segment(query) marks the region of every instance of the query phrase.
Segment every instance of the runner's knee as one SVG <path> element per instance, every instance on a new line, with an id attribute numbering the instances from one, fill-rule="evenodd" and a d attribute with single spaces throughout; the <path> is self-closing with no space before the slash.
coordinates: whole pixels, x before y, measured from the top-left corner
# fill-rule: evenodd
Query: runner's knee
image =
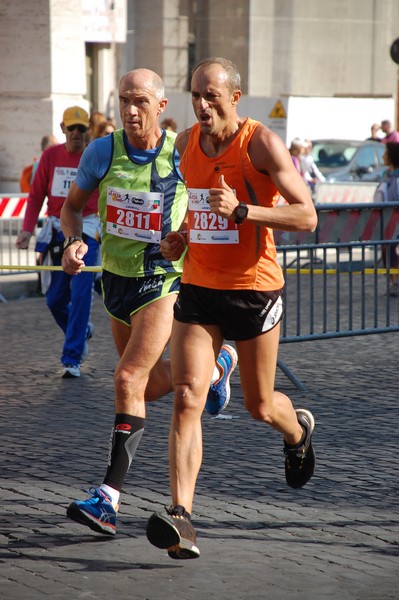
<path id="1" fill-rule="evenodd" d="M 138 373 L 119 365 L 118 366 L 115 371 L 114 378 L 114 384 L 117 397 L 129 397 L 133 394 L 138 397 L 141 396 L 144 398 L 145 381 Z"/>
<path id="2" fill-rule="evenodd" d="M 178 383 L 174 385 L 175 392 L 175 396 L 174 400 L 175 404 L 175 409 L 180 413 L 189 411 L 198 412 L 202 412 L 205 401 L 204 399 L 203 403 L 196 384 L 194 380 L 192 383 Z"/>

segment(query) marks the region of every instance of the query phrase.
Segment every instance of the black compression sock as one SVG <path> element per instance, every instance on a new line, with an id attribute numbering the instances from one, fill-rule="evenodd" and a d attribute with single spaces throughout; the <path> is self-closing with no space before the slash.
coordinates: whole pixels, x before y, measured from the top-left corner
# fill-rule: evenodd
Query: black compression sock
<path id="1" fill-rule="evenodd" d="M 136 451 L 144 430 L 145 419 L 140 417 L 124 414 L 116 414 L 114 426 L 111 438 L 111 445 L 107 472 L 105 477 L 103 483 L 121 492 L 124 480 Z"/>

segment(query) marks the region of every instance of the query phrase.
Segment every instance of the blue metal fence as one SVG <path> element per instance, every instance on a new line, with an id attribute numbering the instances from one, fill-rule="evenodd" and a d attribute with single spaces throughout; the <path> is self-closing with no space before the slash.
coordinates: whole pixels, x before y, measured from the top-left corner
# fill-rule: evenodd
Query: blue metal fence
<path id="1" fill-rule="evenodd" d="M 320 223 L 314 233 L 275 232 L 279 261 L 284 271 L 286 284 L 284 301 L 285 314 L 282 326 L 281 343 L 285 343 L 399 331 L 399 298 L 390 295 L 390 276 L 399 272 L 391 263 L 389 250 L 385 267 L 382 263 L 382 248 L 397 247 L 399 243 L 399 203 L 380 204 L 316 206 Z M 283 362 L 279 361 L 278 365 L 291 380 L 301 389 L 302 384 Z"/>
<path id="2" fill-rule="evenodd" d="M 284 232 L 276 231 L 275 236 L 279 261 L 284 271 L 286 283 L 285 298 L 285 316 L 282 326 L 281 343 L 397 331 L 399 330 L 399 300 L 389 295 L 389 277 L 395 271 L 389 261 L 385 269 L 381 262 L 382 246 L 396 246 L 399 242 L 399 202 L 386 204 L 316 205 L 319 221 L 316 231 L 311 233 Z M 10 269 L 0 269 L 0 276 L 30 272 L 36 263 L 33 238 L 29 251 L 17 251 L 15 247 L 16 236 L 22 224 L 22 219 L 0 220 L 0 260 L 2 266 L 9 265 Z"/>

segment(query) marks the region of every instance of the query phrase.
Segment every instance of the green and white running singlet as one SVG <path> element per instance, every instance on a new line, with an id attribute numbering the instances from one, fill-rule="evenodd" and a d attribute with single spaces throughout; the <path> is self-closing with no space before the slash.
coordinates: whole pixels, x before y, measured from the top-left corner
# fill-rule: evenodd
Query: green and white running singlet
<path id="1" fill-rule="evenodd" d="M 173 272 L 182 273 L 183 256 L 179 261 L 171 262 L 163 259 L 159 247 L 159 241 L 170 231 L 178 229 L 186 214 L 187 202 L 187 194 L 183 181 L 174 161 L 174 142 L 176 134 L 168 130 L 155 154 L 149 155 L 148 161 L 143 164 L 136 162 L 128 155 L 122 129 L 113 133 L 113 148 L 112 159 L 109 169 L 99 184 L 99 209 L 102 225 L 102 265 L 105 270 L 124 277 L 141 277 Z"/>

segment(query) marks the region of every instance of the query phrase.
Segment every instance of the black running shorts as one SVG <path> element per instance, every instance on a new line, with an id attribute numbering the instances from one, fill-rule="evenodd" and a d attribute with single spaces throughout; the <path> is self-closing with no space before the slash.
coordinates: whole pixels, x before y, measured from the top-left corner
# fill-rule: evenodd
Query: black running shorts
<path id="1" fill-rule="evenodd" d="M 218 290 L 201 287 L 190 284 L 181 284 L 178 298 L 174 306 L 174 316 L 177 321 L 188 323 L 207 325 L 218 325 L 225 339 L 238 341 L 254 338 L 270 330 L 279 323 L 283 315 L 283 289 L 275 291 L 231 290 Z"/>
<path id="2" fill-rule="evenodd" d="M 134 278 L 119 276 L 104 270 L 102 273 L 102 278 L 103 300 L 106 311 L 111 317 L 130 325 L 130 316 L 145 306 L 168 295 L 178 293 L 180 284 L 180 276 L 174 272 L 170 272 L 163 274 L 145 277 Z"/>

